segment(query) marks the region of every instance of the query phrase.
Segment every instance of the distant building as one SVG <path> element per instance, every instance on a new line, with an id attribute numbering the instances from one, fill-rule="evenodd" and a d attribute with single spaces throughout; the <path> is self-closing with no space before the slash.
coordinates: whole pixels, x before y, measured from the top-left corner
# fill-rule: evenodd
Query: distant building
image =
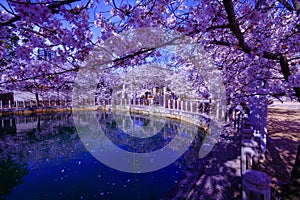
<path id="1" fill-rule="evenodd" d="M 55 52 L 51 50 L 47 49 L 38 49 L 37 61 L 38 60 L 43 60 L 52 61 L 55 55 Z"/>

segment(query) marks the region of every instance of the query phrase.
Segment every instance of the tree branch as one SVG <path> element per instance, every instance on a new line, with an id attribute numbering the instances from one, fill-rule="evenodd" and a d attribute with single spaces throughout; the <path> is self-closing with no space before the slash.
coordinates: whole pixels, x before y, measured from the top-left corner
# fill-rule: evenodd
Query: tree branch
<path id="1" fill-rule="evenodd" d="M 283 4 L 285 8 L 286 8 L 291 12 L 295 11 L 294 10 L 293 6 L 287 1 L 285 0 L 277 0 L 282 4 Z"/>
<path id="2" fill-rule="evenodd" d="M 244 52 L 249 54 L 251 53 L 251 49 L 246 43 L 244 39 L 244 37 L 236 20 L 234 8 L 232 1 L 233 0 L 224 0 L 223 2 L 226 12 L 228 16 L 228 20 L 230 28 L 233 33 L 238 40 L 239 41 L 239 45 Z M 285 81 L 289 82 L 289 77 L 291 74 L 287 58 L 282 54 L 280 53 L 276 53 L 264 52 L 262 57 L 273 60 L 278 61 L 281 67 L 281 71 L 284 77 Z M 298 100 L 300 103 L 300 87 L 293 87 L 293 89 Z"/>
<path id="3" fill-rule="evenodd" d="M 14 23 L 15 22 L 20 20 L 22 18 L 20 16 L 16 16 L 7 21 L 3 22 L 0 23 L 0 28 L 7 26 Z"/>
<path id="4" fill-rule="evenodd" d="M 292 0 L 293 4 L 295 8 L 299 13 L 300 10 L 300 0 Z"/>
<path id="5" fill-rule="evenodd" d="M 230 25 L 228 24 L 224 25 L 219 25 L 211 26 L 206 29 L 208 31 L 217 29 L 221 29 L 230 28 Z"/>
<path id="6" fill-rule="evenodd" d="M 245 52 L 249 54 L 251 53 L 251 49 L 250 48 L 246 43 L 244 39 L 243 33 L 241 31 L 237 21 L 234 13 L 235 13 L 233 4 L 231 0 L 224 0 L 223 3 L 226 11 L 230 29 L 238 40 L 239 41 L 239 45 L 243 50 Z"/>
<path id="7" fill-rule="evenodd" d="M 231 46 L 230 42 L 226 41 L 218 40 L 214 39 L 214 40 L 210 42 L 212 44 L 225 46 L 230 47 Z"/>
<path id="8" fill-rule="evenodd" d="M 58 13 L 58 10 L 60 6 L 67 4 L 73 3 L 81 0 L 65 0 L 63 1 L 54 1 L 50 4 L 47 6 L 51 11 L 53 13 Z M 0 23 L 0 28 L 7 26 L 14 23 L 15 22 L 21 20 L 21 17 L 17 15 L 15 15 L 15 16 L 7 21 L 3 22 Z M 20 4 L 42 4 L 40 3 L 35 3 L 25 2 L 21 2 L 10 0 L 7 1 L 10 2 Z"/>

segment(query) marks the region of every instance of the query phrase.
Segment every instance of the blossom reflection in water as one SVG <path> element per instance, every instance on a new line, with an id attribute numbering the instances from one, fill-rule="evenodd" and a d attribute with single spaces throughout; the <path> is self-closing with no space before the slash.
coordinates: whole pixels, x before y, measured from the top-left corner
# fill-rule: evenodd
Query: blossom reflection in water
<path id="1" fill-rule="evenodd" d="M 56 114 L 23 116 L 0 117 L 0 197 L 15 199 L 122 199 L 158 199 L 164 196 L 180 179 L 188 166 L 192 151 L 197 153 L 197 149 L 191 148 L 181 157 L 173 163 L 159 170 L 148 173 L 126 173 L 106 166 L 93 157 L 86 149 L 76 131 L 72 117 L 72 113 L 60 113 Z M 127 134 L 117 127 L 116 120 L 120 120 L 120 116 L 115 119 L 107 113 L 97 111 L 99 125 L 106 131 L 106 137 L 119 148 L 131 152 L 136 152 L 141 153 L 154 151 L 171 142 L 177 133 L 176 128 L 180 124 L 175 121 L 168 121 L 163 129 L 159 132 L 148 138 L 137 138 L 133 135 Z M 146 116 L 141 116 L 135 115 L 133 120 L 136 126 L 145 126 L 149 121 Z M 202 132 L 198 130 L 200 140 L 203 136 Z"/>

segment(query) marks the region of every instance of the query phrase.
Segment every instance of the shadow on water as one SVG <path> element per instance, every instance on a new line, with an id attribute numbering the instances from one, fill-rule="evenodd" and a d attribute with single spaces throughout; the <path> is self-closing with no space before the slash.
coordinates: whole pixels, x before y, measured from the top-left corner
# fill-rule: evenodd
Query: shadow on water
<path id="1" fill-rule="evenodd" d="M 22 177 L 23 178 L 29 172 L 26 164 L 19 164 L 10 159 L 5 162 L 4 161 L 0 161 L 0 199 L 5 199 L 5 196 L 10 194 L 12 192 L 13 188 L 22 183 L 23 183 Z"/>
<path id="2" fill-rule="evenodd" d="M 7 116 L 0 119 L 0 196 L 4 199 L 11 199 L 10 195 L 17 186 L 25 183 L 24 178 L 27 175 L 37 168 L 50 164 L 55 165 L 58 156 L 67 157 L 67 153 L 62 154 L 62 149 L 73 151 L 71 145 L 75 138 L 79 140 L 72 122 L 71 113 L 63 113 L 65 114 L 14 116 Z"/>

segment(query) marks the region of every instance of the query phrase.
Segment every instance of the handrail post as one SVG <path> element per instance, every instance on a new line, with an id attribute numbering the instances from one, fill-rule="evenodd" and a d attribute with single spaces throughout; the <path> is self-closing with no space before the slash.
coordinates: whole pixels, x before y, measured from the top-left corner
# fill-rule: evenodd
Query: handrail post
<path id="1" fill-rule="evenodd" d="M 212 101 L 211 98 L 208 104 L 210 106 L 208 106 L 210 114 L 211 116 L 212 114 Z"/>
<path id="2" fill-rule="evenodd" d="M 186 99 L 185 104 L 185 110 L 187 113 L 188 109 L 188 101 Z"/>
<path id="3" fill-rule="evenodd" d="M 217 102 L 216 109 L 216 118 L 219 119 L 219 102 Z"/>
<path id="4" fill-rule="evenodd" d="M 166 108 L 166 96 L 167 88 L 165 87 L 163 87 L 163 107 Z"/>

